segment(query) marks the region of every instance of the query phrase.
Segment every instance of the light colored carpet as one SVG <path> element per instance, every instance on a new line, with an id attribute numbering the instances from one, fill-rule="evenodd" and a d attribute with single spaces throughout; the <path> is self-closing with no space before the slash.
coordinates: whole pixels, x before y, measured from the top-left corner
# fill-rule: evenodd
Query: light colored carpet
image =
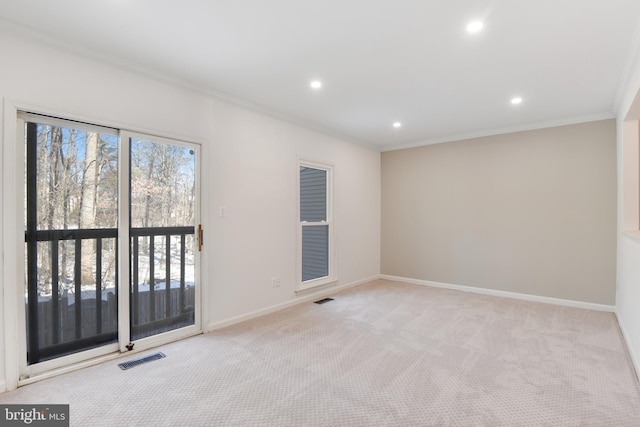
<path id="1" fill-rule="evenodd" d="M 506 299 L 380 280 L 336 294 L 334 301 L 321 305 L 308 303 L 215 332 L 159 347 L 168 357 L 123 372 L 117 366 L 124 358 L 47 380 L 0 395 L 0 403 L 70 403 L 71 425 L 142 426 L 487 426 L 640 426 L 640 389 L 613 314 Z"/>

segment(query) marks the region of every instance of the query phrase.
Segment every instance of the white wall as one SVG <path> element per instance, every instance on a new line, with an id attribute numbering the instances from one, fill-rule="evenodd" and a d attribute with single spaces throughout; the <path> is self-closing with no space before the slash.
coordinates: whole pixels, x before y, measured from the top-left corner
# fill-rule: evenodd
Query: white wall
<path id="1" fill-rule="evenodd" d="M 616 310 L 620 326 L 624 334 L 637 371 L 640 371 L 640 239 L 638 211 L 638 120 L 640 120 L 640 48 L 636 54 L 636 60 L 631 69 L 630 77 L 625 84 L 617 114 L 618 174 L 618 226 Z"/>
<path id="2" fill-rule="evenodd" d="M 206 214 L 210 222 L 209 238 L 216 242 L 211 257 L 215 290 L 211 304 L 211 324 L 215 325 L 226 319 L 289 300 L 295 287 L 296 197 L 296 180 L 298 156 L 334 164 L 335 199 L 337 212 L 338 276 L 340 284 L 352 283 L 378 275 L 380 207 L 380 154 L 252 112 L 215 102 L 213 113 L 215 119 L 213 140 L 219 143 L 219 150 L 211 150 L 204 160 L 206 180 L 216 184 L 217 191 L 202 195 L 210 203 Z M 275 276 L 282 278 L 282 286 L 275 289 L 271 288 L 270 278 Z M 226 206 L 227 217 L 223 218 L 217 216 L 219 206 Z"/>
<path id="3" fill-rule="evenodd" d="M 211 328 L 308 297 L 309 293 L 295 295 L 296 205 L 297 156 L 333 163 L 335 168 L 335 196 L 337 205 L 338 283 L 328 289 L 356 283 L 379 274 L 380 220 L 380 153 L 223 102 L 202 93 L 180 87 L 105 63 L 85 58 L 17 36 L 0 27 L 0 96 L 6 105 L 28 106 L 31 110 L 185 140 L 202 144 L 202 220 L 205 231 L 205 247 L 202 255 L 204 300 L 203 311 L 204 328 Z M 2 182 L 1 238 L 22 238 L 21 231 L 5 224 L 18 215 L 15 201 L 5 199 L 13 192 L 12 185 L 21 185 L 22 178 L 16 175 L 15 180 Z M 5 342 L 4 311 L 0 318 L 0 392 L 5 389 L 5 378 L 13 379 L 13 361 L 9 359 L 9 367 L 5 371 L 5 355 L 13 352 L 14 343 Z M 16 142 L 12 135 L 7 135 L 4 121 L 0 125 L 0 135 L 4 135 L 2 165 L 6 167 L 22 160 L 6 157 Z M 16 274 L 14 261 L 18 255 L 4 251 L 0 277 L 6 278 Z M 0 285 L 0 307 L 4 307 L 3 291 L 17 285 L 3 281 Z M 272 288 L 270 279 L 273 275 L 282 277 L 281 288 Z M 217 216 L 218 206 L 227 206 L 227 216 L 221 219 Z"/>

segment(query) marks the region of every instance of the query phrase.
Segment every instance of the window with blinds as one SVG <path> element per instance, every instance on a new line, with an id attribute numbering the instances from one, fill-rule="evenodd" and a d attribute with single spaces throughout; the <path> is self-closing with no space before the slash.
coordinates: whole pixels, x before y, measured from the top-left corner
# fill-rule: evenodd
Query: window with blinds
<path id="1" fill-rule="evenodd" d="M 300 281 L 299 288 L 303 289 L 323 284 L 333 280 L 332 251 L 332 238 L 331 185 L 331 174 L 332 170 L 331 166 L 314 163 L 301 162 L 299 166 L 299 246 L 298 254 L 299 260 Z"/>

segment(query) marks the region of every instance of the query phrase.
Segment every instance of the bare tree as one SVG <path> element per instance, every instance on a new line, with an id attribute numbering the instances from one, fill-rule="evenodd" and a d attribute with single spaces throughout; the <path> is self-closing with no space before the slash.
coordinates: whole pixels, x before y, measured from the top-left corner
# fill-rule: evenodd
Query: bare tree
<path id="1" fill-rule="evenodd" d="M 82 191 L 80 209 L 80 227 L 86 229 L 94 228 L 96 216 L 96 204 L 98 161 L 98 134 L 94 132 L 88 132 L 86 139 L 84 170 L 82 185 Z M 82 241 L 81 280 L 83 284 L 95 283 L 95 278 L 93 272 L 93 257 L 91 256 L 95 250 L 95 242 L 92 240 Z"/>

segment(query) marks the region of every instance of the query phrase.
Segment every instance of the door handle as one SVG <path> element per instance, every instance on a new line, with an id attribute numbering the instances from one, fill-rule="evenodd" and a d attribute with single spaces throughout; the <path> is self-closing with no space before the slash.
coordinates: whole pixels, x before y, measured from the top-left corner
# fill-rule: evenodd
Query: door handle
<path id="1" fill-rule="evenodd" d="M 200 252 L 202 251 L 203 241 L 203 229 L 201 224 L 199 224 L 198 227 L 198 251 Z"/>

